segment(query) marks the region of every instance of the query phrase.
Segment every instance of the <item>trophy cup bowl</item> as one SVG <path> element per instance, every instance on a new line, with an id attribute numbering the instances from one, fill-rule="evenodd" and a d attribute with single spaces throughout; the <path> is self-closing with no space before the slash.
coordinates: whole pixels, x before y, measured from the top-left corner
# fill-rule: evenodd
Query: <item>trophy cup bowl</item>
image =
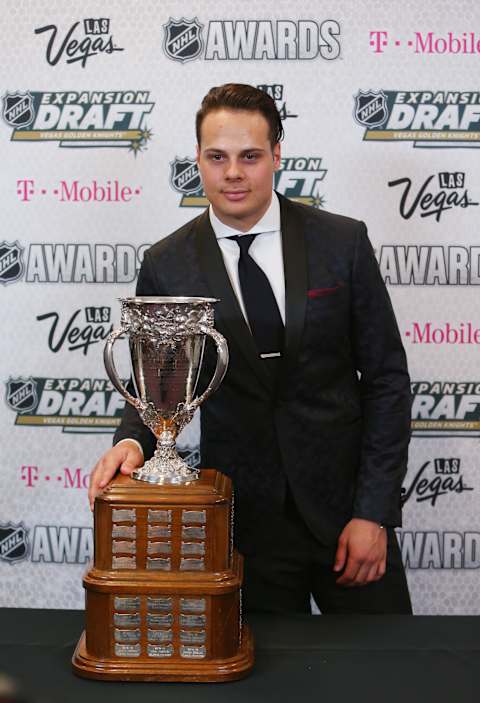
<path id="1" fill-rule="evenodd" d="M 132 473 L 132 478 L 156 484 L 183 484 L 198 478 L 198 470 L 187 465 L 176 452 L 176 436 L 191 420 L 195 411 L 220 385 L 228 366 L 228 349 L 226 341 L 213 327 L 214 321 L 213 304 L 219 300 L 213 298 L 177 297 L 133 297 L 119 299 L 121 303 L 121 326 L 112 332 L 107 339 L 104 351 L 105 368 L 113 385 L 138 412 L 143 422 L 153 433 L 157 439 L 157 445 L 154 455 L 143 466 Z M 113 347 L 116 341 L 126 335 L 129 341 L 133 381 L 136 397 L 127 390 L 117 373 L 113 359 Z M 194 397 L 201 369 L 205 343 L 208 335 L 213 339 L 217 350 L 217 363 L 212 379 L 202 394 Z"/>

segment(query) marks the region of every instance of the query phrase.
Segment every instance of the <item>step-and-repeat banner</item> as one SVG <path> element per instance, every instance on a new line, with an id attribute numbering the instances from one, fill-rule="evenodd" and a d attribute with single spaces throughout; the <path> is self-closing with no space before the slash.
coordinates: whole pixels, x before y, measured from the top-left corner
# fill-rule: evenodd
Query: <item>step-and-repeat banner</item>
<path id="1" fill-rule="evenodd" d="M 194 114 L 210 86 L 232 81 L 254 84 L 274 97 L 286 127 L 282 165 L 274 180 L 278 192 L 304 203 L 365 220 L 395 308 L 408 356 L 414 395 L 410 460 L 403 491 L 405 525 L 398 533 L 416 614 L 480 613 L 477 583 L 480 564 L 480 366 L 479 362 L 480 210 L 480 90 L 476 79 L 480 50 L 480 9 L 475 2 L 462 2 L 461 12 L 445 0 L 435 0 L 428 11 L 414 0 L 399 3 L 286 1 L 202 3 L 113 0 L 109 2 L 8 2 L 3 7 L 0 139 L 1 173 L 0 293 L 2 300 L 0 531 L 0 606 L 72 608 L 83 607 L 82 574 L 92 554 L 92 519 L 87 503 L 88 473 L 109 445 L 124 404 L 107 379 L 102 360 L 104 340 L 119 318 L 118 297 L 132 295 L 144 249 L 202 211 L 206 204 L 195 162 Z M 182 452 L 198 463 L 198 420 L 182 435 Z M 129 374 L 126 346 L 118 363 L 125 378 Z"/>

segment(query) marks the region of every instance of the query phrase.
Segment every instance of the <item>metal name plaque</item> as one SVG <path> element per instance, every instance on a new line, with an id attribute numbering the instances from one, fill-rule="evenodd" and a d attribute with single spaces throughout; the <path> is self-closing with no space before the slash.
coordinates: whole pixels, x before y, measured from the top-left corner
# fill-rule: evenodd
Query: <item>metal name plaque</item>
<path id="1" fill-rule="evenodd" d="M 140 644 L 131 645 L 123 644 L 115 644 L 115 655 L 119 657 L 136 657 L 140 656 L 141 651 Z"/>
<path id="2" fill-rule="evenodd" d="M 113 556 L 112 561 L 112 568 L 117 569 L 136 569 L 136 559 L 133 557 L 119 557 Z"/>
<path id="3" fill-rule="evenodd" d="M 201 644 L 205 643 L 206 639 L 206 634 L 205 630 L 199 631 L 194 631 L 180 630 L 180 642 L 188 644 Z"/>
<path id="4" fill-rule="evenodd" d="M 120 525 L 114 524 L 112 528 L 112 538 L 125 538 L 136 539 L 136 526 L 124 525 Z"/>
<path id="5" fill-rule="evenodd" d="M 136 546 L 135 542 L 125 541 L 113 540 L 112 545 L 112 552 L 117 553 L 136 554 Z"/>
<path id="6" fill-rule="evenodd" d="M 114 613 L 114 624 L 121 627 L 128 626 L 140 626 L 140 613 L 130 614 L 124 614 Z"/>
<path id="7" fill-rule="evenodd" d="M 173 601 L 172 597 L 158 597 L 160 598 L 147 597 L 147 609 L 155 611 L 171 611 L 173 605 Z"/>
<path id="8" fill-rule="evenodd" d="M 161 658 L 173 656 L 173 645 L 169 644 L 164 646 L 160 645 L 155 645 L 147 644 L 147 650 L 148 656 Z"/>
<path id="9" fill-rule="evenodd" d="M 159 537 L 171 537 L 171 530 L 170 526 L 156 525 L 148 525 L 148 529 L 147 534 L 148 538 Z"/>
<path id="10" fill-rule="evenodd" d="M 172 510 L 159 510 L 149 509 L 147 518 L 149 523 L 151 522 L 155 522 L 170 523 L 172 519 Z"/>
<path id="11" fill-rule="evenodd" d="M 204 658 L 206 655 L 206 647 L 204 646 L 197 647 L 191 646 L 181 645 L 180 649 L 180 653 L 181 657 L 186 658 Z"/>
<path id="12" fill-rule="evenodd" d="M 170 554 L 172 551 L 172 547 L 170 542 L 152 542 L 148 541 L 147 552 L 149 554 Z"/>
<path id="13" fill-rule="evenodd" d="M 147 613 L 147 625 L 169 626 L 173 624 L 173 614 L 169 613 L 167 614 L 157 614 Z"/>
<path id="14" fill-rule="evenodd" d="M 172 629 L 166 630 L 156 630 L 148 629 L 148 642 L 158 642 L 167 643 L 172 641 Z"/>
<path id="15" fill-rule="evenodd" d="M 137 611 L 140 607 L 140 597 L 120 597 L 116 596 L 114 599 L 114 606 L 115 610 L 128 611 Z"/>
<path id="16" fill-rule="evenodd" d="M 171 571 L 171 562 L 170 558 L 151 558 L 147 557 L 147 564 L 146 562 L 147 569 L 156 570 Z"/>
<path id="17" fill-rule="evenodd" d="M 136 522 L 136 513 L 135 509 L 117 509 L 113 508 L 112 511 L 112 518 L 114 521 Z"/>
<path id="18" fill-rule="evenodd" d="M 197 511 L 187 510 L 182 510 L 182 524 L 190 523 L 194 523 L 205 524 L 206 522 L 206 511 L 204 510 Z"/>
<path id="19" fill-rule="evenodd" d="M 206 608 L 206 599 L 180 598 L 180 609 L 184 612 L 201 613 L 205 612 Z"/>
<path id="20" fill-rule="evenodd" d="M 206 531 L 204 526 L 200 527 L 194 526 L 182 526 L 182 539 L 206 539 Z"/>
<path id="21" fill-rule="evenodd" d="M 192 615 L 180 614 L 180 626 L 187 627 L 197 627 L 204 626 L 206 622 L 206 615 Z"/>
<path id="22" fill-rule="evenodd" d="M 115 629 L 114 632 L 115 642 L 137 642 L 140 638 L 140 629 L 127 630 L 123 630 Z"/>
<path id="23" fill-rule="evenodd" d="M 196 571 L 205 570 L 205 566 L 204 559 L 186 558 L 182 558 L 180 562 L 180 570 L 189 570 Z"/>
<path id="24" fill-rule="evenodd" d="M 181 554 L 186 555 L 205 555 L 205 547 L 204 543 L 200 542 L 188 543 L 190 542 L 181 542 Z"/>

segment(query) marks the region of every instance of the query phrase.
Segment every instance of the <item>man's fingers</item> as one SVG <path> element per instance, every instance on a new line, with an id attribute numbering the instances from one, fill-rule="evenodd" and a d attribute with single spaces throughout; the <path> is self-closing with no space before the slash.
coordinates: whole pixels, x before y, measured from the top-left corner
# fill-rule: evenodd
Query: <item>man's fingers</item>
<path id="1" fill-rule="evenodd" d="M 91 509 L 93 510 L 94 501 L 96 496 L 108 483 L 116 472 L 117 468 L 114 464 L 108 463 L 104 460 L 101 460 L 97 465 L 92 473 L 89 490 L 89 500 Z"/>
<path id="2" fill-rule="evenodd" d="M 117 445 L 106 452 L 97 464 L 92 472 L 91 477 L 89 491 L 89 500 L 91 509 L 93 510 L 95 497 L 105 488 L 115 475 L 118 470 L 123 474 L 130 475 L 134 469 L 143 464 L 143 455 L 135 442 L 124 442 Z"/>
<path id="3" fill-rule="evenodd" d="M 352 585 L 356 578 L 361 565 L 359 562 L 351 557 L 349 557 L 344 571 L 343 573 L 336 582 L 339 585 Z"/>
<path id="4" fill-rule="evenodd" d="M 335 557 L 334 567 L 334 571 L 337 572 L 341 571 L 344 568 L 347 556 L 347 548 L 346 543 L 341 538 L 338 543 L 337 549 Z"/>

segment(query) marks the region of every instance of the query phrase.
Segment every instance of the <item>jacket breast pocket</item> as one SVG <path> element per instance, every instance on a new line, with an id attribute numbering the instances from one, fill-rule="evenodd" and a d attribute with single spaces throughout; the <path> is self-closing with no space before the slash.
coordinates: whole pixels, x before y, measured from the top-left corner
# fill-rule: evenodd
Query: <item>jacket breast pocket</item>
<path id="1" fill-rule="evenodd" d="M 350 325 L 350 307 L 349 290 L 347 286 L 341 286 L 323 293 L 308 297 L 305 320 L 304 341 L 307 346 L 319 349 L 331 349 L 339 344 L 344 345 L 349 335 Z"/>

